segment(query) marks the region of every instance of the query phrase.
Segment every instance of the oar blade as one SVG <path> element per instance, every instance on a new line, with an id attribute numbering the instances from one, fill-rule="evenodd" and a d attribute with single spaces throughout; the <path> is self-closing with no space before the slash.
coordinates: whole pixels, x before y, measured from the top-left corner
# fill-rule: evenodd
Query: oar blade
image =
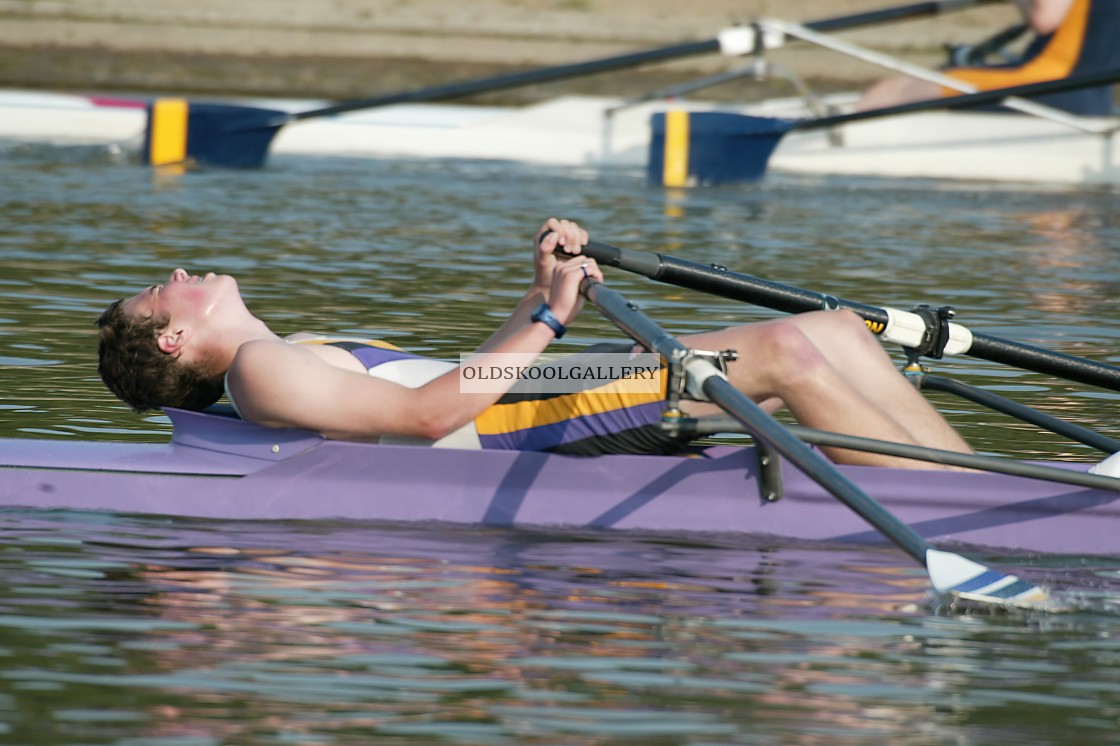
<path id="1" fill-rule="evenodd" d="M 935 590 L 956 600 L 992 606 L 1012 608 L 1048 608 L 1052 599 L 1046 589 L 1014 576 L 996 571 L 972 560 L 950 552 L 929 548 L 926 553 L 926 567 Z"/>
<path id="2" fill-rule="evenodd" d="M 183 99 L 158 99 L 148 106 L 148 120 L 141 159 L 145 165 L 157 166 L 183 164 L 228 168 L 260 168 L 266 162 L 270 144 L 278 129 L 287 119 L 286 112 L 246 106 L 189 102 Z"/>
<path id="3" fill-rule="evenodd" d="M 647 176 L 651 184 L 672 187 L 703 186 L 759 181 L 765 173 L 769 159 L 785 134 L 793 128 L 793 120 L 752 116 L 722 112 L 672 111 L 653 114 L 651 122 L 652 133 L 647 160 Z"/>

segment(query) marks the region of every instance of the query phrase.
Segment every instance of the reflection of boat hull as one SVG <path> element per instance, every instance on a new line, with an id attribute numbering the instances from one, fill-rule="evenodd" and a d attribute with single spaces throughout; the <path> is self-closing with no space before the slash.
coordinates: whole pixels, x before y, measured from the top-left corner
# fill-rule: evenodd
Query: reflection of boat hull
<path id="1" fill-rule="evenodd" d="M 598 527 L 652 531 L 746 533 L 810 540 L 883 541 L 860 518 L 788 465 L 783 469 L 784 496 L 774 504 L 760 500 L 754 449 L 726 446 L 707 449 L 698 457 L 619 456 L 582 458 L 523 452 L 450 450 L 328 441 L 307 432 L 270 430 L 225 417 L 171 411 L 176 430 L 170 445 L 18 439 L 0 439 L 0 505 L 44 509 L 72 509 L 236 519 L 345 519 L 399 521 L 441 521 L 470 524 Z M 914 471 L 865 467 L 843 467 L 847 475 L 925 537 L 937 543 L 956 542 L 1036 552 L 1112 555 L 1120 548 L 1120 494 L 988 473 Z"/>
<path id="2" fill-rule="evenodd" d="M 494 159 L 560 166 L 643 166 L 648 162 L 651 113 L 672 107 L 665 101 L 619 110 L 606 125 L 605 111 L 621 102 L 614 98 L 566 97 L 523 108 L 483 107 L 437 104 L 400 105 L 293 123 L 282 128 L 270 148 L 272 153 L 338 156 Z M 1031 117 L 998 113 L 926 112 L 849 124 L 829 135 L 821 132 L 792 132 L 784 138 L 770 162 L 770 169 L 804 173 L 943 178 L 1074 184 L 1120 184 L 1120 157 L 1114 136 L 1086 135 L 1063 125 Z M 0 137 L 55 142 L 125 142 L 138 149 L 147 123 L 143 102 L 0 90 Z M 777 101 L 740 108 L 737 112 L 768 116 L 804 116 L 804 108 L 796 101 Z M 293 112 L 313 108 L 321 102 L 269 100 L 242 103 Z M 847 102 L 841 96 L 830 103 L 841 106 Z M 689 102 L 690 110 L 711 108 Z"/>

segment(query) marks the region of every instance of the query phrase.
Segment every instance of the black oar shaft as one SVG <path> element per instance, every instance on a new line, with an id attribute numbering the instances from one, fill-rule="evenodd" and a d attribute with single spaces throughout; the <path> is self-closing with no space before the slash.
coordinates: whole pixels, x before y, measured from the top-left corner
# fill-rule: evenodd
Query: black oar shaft
<path id="1" fill-rule="evenodd" d="M 959 10 L 987 3 L 1001 2 L 1003 0 L 943 0 L 918 3 L 869 11 L 803 24 L 806 28 L 821 32 L 835 31 L 927 15 L 932 15 Z"/>
<path id="2" fill-rule="evenodd" d="M 786 425 L 787 429 L 803 441 L 811 444 L 940 464 L 1110 491 L 1120 493 L 1120 479 L 1076 470 L 994 456 L 963 453 L 844 434 L 796 425 Z M 745 428 L 739 422 L 728 417 L 707 417 L 691 421 L 687 432 L 696 436 L 745 432 Z"/>
<path id="3" fill-rule="evenodd" d="M 973 342 L 968 354 L 976 357 L 1025 369 L 1115 391 L 1120 391 L 1120 368 L 1110 365 L 1022 343 L 1017 343 L 983 334 L 974 333 Z"/>
<path id="4" fill-rule="evenodd" d="M 528 70 L 390 94 L 378 97 L 341 102 L 331 106 L 291 114 L 287 121 L 335 115 L 352 111 L 410 102 L 448 100 L 484 93 L 491 93 L 529 85 L 535 85 L 717 52 L 721 46 L 718 37 L 577 63 Z M 941 13 L 992 2 L 998 0 L 932 0 L 808 22 L 804 26 L 815 31 L 834 31 Z"/>
<path id="5" fill-rule="evenodd" d="M 743 425 L 756 438 L 767 445 L 844 503 L 892 542 L 924 566 L 930 546 L 923 538 L 851 482 L 823 457 L 815 452 L 720 375 L 709 375 L 703 381 L 702 388 L 707 397 Z M 608 319 L 648 349 L 671 361 L 686 352 L 687 348 L 617 292 L 594 280 L 585 280 L 582 288 L 585 296 Z"/>
<path id="6" fill-rule="evenodd" d="M 761 279 L 716 265 L 708 265 L 663 254 L 626 250 L 593 241 L 583 251 L 606 266 L 613 266 L 663 282 L 731 299 L 752 303 L 788 313 L 800 313 L 814 310 L 844 308 L 852 310 L 868 322 L 873 331 L 885 328 L 889 318 L 885 309 Z M 967 355 L 1120 392 L 1120 368 L 1111 365 L 975 332 Z"/>
<path id="7" fill-rule="evenodd" d="M 1120 441 L 1089 429 L 1066 421 L 993 393 L 955 380 L 933 375 L 923 375 L 920 380 L 920 387 L 924 390 L 944 392 L 981 405 L 1096 449 L 1107 454 L 1120 453 Z"/>
<path id="8" fill-rule="evenodd" d="M 868 322 L 873 330 L 885 328 L 889 318 L 885 309 L 732 272 L 721 267 L 713 267 L 672 257 L 662 257 L 662 267 L 657 280 L 733 299 L 747 301 L 788 313 L 799 313 L 816 310 L 842 308 L 852 310 Z M 996 363 L 1006 364 L 1095 386 L 1120 391 L 1120 368 L 1023 343 L 1014 342 L 980 333 L 974 333 L 967 354 Z"/>
<path id="9" fill-rule="evenodd" d="M 334 115 L 351 111 L 412 102 L 446 100 L 506 90 L 517 87 L 540 84 L 658 62 L 685 58 L 719 51 L 719 39 L 709 39 L 596 60 L 511 73 L 391 94 L 373 98 L 342 102 L 336 105 L 302 112 L 292 115 L 293 120 Z"/>

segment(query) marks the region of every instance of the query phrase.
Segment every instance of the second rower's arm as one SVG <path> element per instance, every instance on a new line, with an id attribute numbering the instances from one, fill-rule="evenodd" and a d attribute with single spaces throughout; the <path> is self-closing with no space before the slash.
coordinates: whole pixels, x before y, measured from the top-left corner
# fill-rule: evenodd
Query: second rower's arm
<path id="1" fill-rule="evenodd" d="M 1043 35 L 1054 33 L 1060 26 L 1068 14 L 1074 0 L 1012 0 L 1036 34 Z"/>

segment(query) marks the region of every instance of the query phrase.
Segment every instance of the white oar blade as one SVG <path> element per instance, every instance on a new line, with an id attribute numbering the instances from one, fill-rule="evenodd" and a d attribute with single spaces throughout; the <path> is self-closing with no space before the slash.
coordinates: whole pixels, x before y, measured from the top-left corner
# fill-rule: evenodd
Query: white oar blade
<path id="1" fill-rule="evenodd" d="M 940 593 L 947 594 L 960 599 L 1007 606 L 1032 606 L 1045 603 L 1050 599 L 1049 593 L 1043 588 L 1011 575 L 1004 574 L 956 554 L 929 548 L 926 555 L 926 565 L 934 588 Z"/>

